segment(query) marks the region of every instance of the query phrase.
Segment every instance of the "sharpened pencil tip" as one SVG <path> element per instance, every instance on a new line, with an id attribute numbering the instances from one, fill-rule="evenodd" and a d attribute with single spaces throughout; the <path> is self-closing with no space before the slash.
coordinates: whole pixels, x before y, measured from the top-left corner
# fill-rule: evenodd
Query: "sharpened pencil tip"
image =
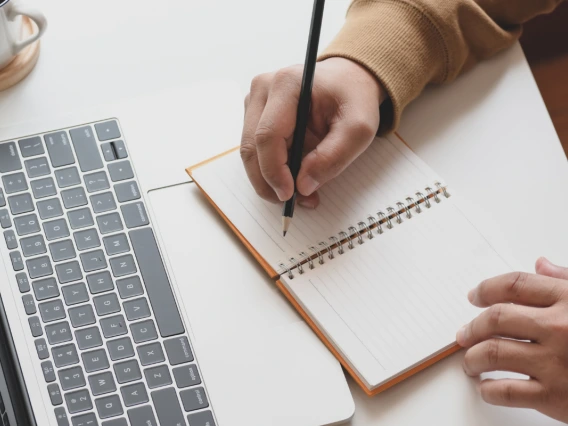
<path id="1" fill-rule="evenodd" d="M 287 217 L 283 217 L 282 220 L 282 224 L 283 234 L 284 238 L 286 236 L 290 226 L 291 220 L 291 218 Z"/>
<path id="2" fill-rule="evenodd" d="M 285 237 L 287 233 L 287 231 L 283 231 L 283 237 Z"/>

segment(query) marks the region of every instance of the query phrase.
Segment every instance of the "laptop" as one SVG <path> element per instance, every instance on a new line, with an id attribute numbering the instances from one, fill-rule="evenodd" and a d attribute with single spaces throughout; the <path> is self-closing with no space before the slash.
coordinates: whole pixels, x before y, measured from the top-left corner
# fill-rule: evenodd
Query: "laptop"
<path id="1" fill-rule="evenodd" d="M 243 112 L 242 95 L 235 83 L 210 81 L 65 116 L 0 128 L 0 416 L 2 425 L 75 426 L 146 426 L 309 425 L 338 424 L 349 420 L 355 410 L 342 368 L 286 302 L 205 201 L 183 170 L 239 143 Z"/>

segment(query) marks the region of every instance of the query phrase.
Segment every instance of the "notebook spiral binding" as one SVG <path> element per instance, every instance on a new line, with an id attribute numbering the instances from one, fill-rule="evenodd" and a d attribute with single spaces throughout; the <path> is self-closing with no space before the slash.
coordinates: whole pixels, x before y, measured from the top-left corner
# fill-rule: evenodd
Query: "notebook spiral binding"
<path id="1" fill-rule="evenodd" d="M 332 260 L 336 257 L 335 250 L 337 254 L 342 255 L 346 252 L 345 246 L 350 250 L 364 243 L 365 238 L 370 240 L 375 237 L 373 230 L 378 235 L 384 234 L 383 224 L 388 230 L 393 228 L 393 222 L 400 224 L 404 221 L 403 217 L 410 220 L 413 216 L 413 211 L 418 214 L 422 213 L 423 207 L 430 209 L 432 205 L 431 199 L 436 203 L 441 203 L 441 194 L 446 198 L 450 197 L 447 187 L 439 182 L 435 182 L 435 188 L 425 187 L 425 194 L 419 191 L 415 193 L 416 199 L 412 197 L 406 197 L 406 204 L 400 201 L 395 203 L 396 207 L 386 207 L 386 213 L 378 211 L 375 216 L 369 215 L 365 221 L 359 221 L 356 226 L 351 226 L 345 231 L 341 231 L 335 236 L 329 237 L 328 242 L 322 241 L 315 246 L 308 247 L 309 252 L 305 251 L 298 253 L 298 258 L 290 257 L 288 265 L 280 263 L 279 275 L 286 274 L 289 279 L 294 279 L 294 269 L 301 275 L 305 272 L 304 268 L 314 269 L 316 261 L 319 265 L 325 264 L 325 258 Z"/>

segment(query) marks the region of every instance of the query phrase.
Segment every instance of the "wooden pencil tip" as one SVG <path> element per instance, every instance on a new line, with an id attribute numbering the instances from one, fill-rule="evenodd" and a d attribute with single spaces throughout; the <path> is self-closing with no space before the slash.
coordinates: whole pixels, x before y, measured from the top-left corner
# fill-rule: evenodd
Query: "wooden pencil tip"
<path id="1" fill-rule="evenodd" d="M 283 236 L 285 237 L 289 229 L 291 221 L 291 218 L 289 217 L 284 217 L 286 216 L 282 217 L 282 222 Z"/>

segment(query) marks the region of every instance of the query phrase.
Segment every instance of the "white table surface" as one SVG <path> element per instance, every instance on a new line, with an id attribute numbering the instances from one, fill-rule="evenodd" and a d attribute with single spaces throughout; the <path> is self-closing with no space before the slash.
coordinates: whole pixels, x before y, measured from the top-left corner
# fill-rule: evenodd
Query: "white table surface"
<path id="1" fill-rule="evenodd" d="M 312 2 L 304 0 L 220 0 L 216 1 L 174 0 L 151 1 L 113 0 L 86 1 L 68 0 L 36 2 L 46 14 L 50 25 L 43 41 L 41 57 L 34 72 L 17 87 L 0 94 L 0 127 L 115 101 L 197 80 L 220 77 L 236 79 L 246 94 L 253 75 L 303 61 Z M 568 207 L 568 170 L 565 157 L 521 51 L 518 45 L 447 88 L 430 92 L 410 108 L 403 121 L 401 135 L 461 195 L 478 224 L 488 231 L 495 244 L 508 248 L 525 270 L 531 270 L 538 255 L 548 255 L 553 261 L 568 263 L 568 223 L 565 218 Z M 488 425 L 552 425 L 558 424 L 533 411 L 496 408 L 484 404 L 475 392 L 475 381 L 466 377 L 461 370 L 462 353 L 458 353 L 375 398 L 368 398 L 350 381 L 357 409 L 352 425 L 426 425 L 459 426 Z M 348 0 L 328 0 L 321 46 L 329 42 L 342 24 Z"/>

